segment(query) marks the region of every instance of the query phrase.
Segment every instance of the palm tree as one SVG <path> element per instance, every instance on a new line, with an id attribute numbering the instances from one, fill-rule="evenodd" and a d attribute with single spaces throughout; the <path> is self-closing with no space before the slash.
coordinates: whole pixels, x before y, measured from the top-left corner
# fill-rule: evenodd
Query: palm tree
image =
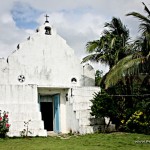
<path id="1" fill-rule="evenodd" d="M 107 88 L 118 83 L 121 80 L 128 76 L 142 76 L 144 73 L 143 82 L 144 82 L 148 81 L 150 76 L 150 12 L 146 5 L 143 2 L 145 12 L 147 13 L 147 16 L 145 16 L 139 13 L 135 12 L 128 13 L 127 16 L 133 16 L 141 21 L 139 28 L 141 32 L 141 36 L 136 40 L 132 46 L 133 54 L 130 55 L 126 57 L 121 60 L 116 64 L 111 69 L 105 78 L 105 88 Z"/>
<path id="2" fill-rule="evenodd" d="M 120 19 L 113 17 L 111 22 L 109 23 L 105 23 L 105 26 L 103 27 L 107 28 L 103 31 L 103 35 L 99 38 L 101 39 L 97 40 L 91 41 L 87 43 L 86 48 L 87 52 L 91 54 L 89 55 L 82 59 L 84 60 L 81 62 L 92 61 L 99 62 L 107 64 L 111 69 L 120 59 L 121 59 L 128 55 L 127 49 L 129 37 L 129 31 L 126 27 L 121 21 Z"/>
<path id="3" fill-rule="evenodd" d="M 144 9 L 147 14 L 147 16 L 145 16 L 137 12 L 132 12 L 127 14 L 127 16 L 133 16 L 141 21 L 140 26 L 139 24 L 139 29 L 142 33 L 141 34 L 140 40 L 139 38 L 136 42 L 140 42 L 140 46 L 139 44 L 137 48 L 140 49 L 141 49 L 141 50 L 143 54 L 143 56 L 145 56 L 149 55 L 150 49 L 150 11 L 144 3 L 141 3 L 144 5 Z"/>

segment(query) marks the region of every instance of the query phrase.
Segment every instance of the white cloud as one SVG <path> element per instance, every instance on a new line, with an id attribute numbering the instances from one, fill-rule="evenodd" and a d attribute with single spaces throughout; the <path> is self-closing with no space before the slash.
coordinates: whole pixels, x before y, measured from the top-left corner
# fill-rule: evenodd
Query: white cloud
<path id="1" fill-rule="evenodd" d="M 94 15 L 94 16 L 90 13 L 80 14 L 80 16 L 75 15 L 77 14 L 71 14 L 72 18 L 77 18 L 75 19 L 70 20 L 70 14 L 66 14 L 66 12 L 60 11 L 61 12 L 57 12 L 49 13 L 49 21 L 57 30 L 57 31 L 67 42 L 75 51 L 75 52 L 80 58 L 84 56 L 83 55 L 85 56 L 85 46 L 86 44 L 89 40 L 93 40 L 99 38 L 99 36 L 102 30 L 103 24 L 106 20 L 100 16 L 98 15 Z M 37 21 L 40 25 L 41 24 L 43 23 L 45 18 L 43 17 L 44 15 L 43 13 Z"/>
<path id="2" fill-rule="evenodd" d="M 18 43 L 19 42 L 21 42 L 26 35 L 26 31 L 21 29 L 17 28 L 15 23 L 11 15 L 12 14 L 6 13 L 4 13 L 0 15 L 0 21 L 1 19 L 0 24 L 0 57 L 7 57 L 11 52 L 15 50 Z"/>
<path id="3" fill-rule="evenodd" d="M 64 1 L 57 0 L 53 1 L 53 0 L 9 0 L 5 0 L 0 6 L 0 57 L 6 57 L 12 51 L 16 48 L 17 44 L 21 42 L 29 34 L 33 32 L 31 29 L 33 27 L 31 23 L 43 24 L 45 20 L 44 16 L 47 12 L 49 16 L 50 23 L 57 29 L 58 34 L 60 34 L 75 51 L 75 52 L 80 58 L 85 55 L 85 46 L 87 42 L 91 40 L 98 39 L 103 29 L 104 22 L 109 22 L 113 16 L 121 18 L 124 24 L 126 24 L 129 28 L 133 37 L 137 35 L 137 30 L 138 24 L 137 20 L 132 17 L 128 17 L 124 16 L 129 12 L 136 11 L 140 12 L 144 14 L 143 7 L 141 0 L 97 0 L 63 0 Z M 23 25 L 23 21 L 26 25 L 27 21 L 30 26 L 22 28 L 19 27 Z M 149 0 L 144 0 L 145 4 L 150 8 L 150 4 Z M 14 7 L 19 3 L 21 7 Z M 20 26 L 17 25 L 21 22 L 21 18 L 23 18 Z M 12 11 L 14 11 L 17 13 L 12 15 Z M 13 18 L 16 17 L 16 20 Z"/>

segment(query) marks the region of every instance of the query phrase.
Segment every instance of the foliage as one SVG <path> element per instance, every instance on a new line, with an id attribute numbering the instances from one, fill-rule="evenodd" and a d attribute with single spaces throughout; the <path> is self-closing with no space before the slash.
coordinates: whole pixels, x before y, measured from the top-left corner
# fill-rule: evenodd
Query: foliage
<path id="1" fill-rule="evenodd" d="M 25 122 L 24 120 L 24 125 L 25 129 L 24 129 L 20 132 L 21 136 L 26 138 L 30 136 L 28 135 L 33 133 L 29 130 L 29 123 L 32 121 L 30 120 L 29 120 Z"/>
<path id="2" fill-rule="evenodd" d="M 4 112 L 6 111 L 2 112 L 0 109 L 0 137 L 5 137 L 7 132 L 9 131 L 10 124 L 8 122 L 8 112 Z"/>
<path id="3" fill-rule="evenodd" d="M 133 43 L 129 42 L 129 31 L 122 23 L 120 19 L 113 17 L 111 23 L 105 23 L 106 30 L 104 29 L 103 33 L 99 40 L 91 41 L 87 43 L 87 51 L 91 54 L 83 59 L 83 62 L 88 60 L 92 61 L 101 62 L 107 64 L 110 68 L 109 72 L 104 75 L 101 80 L 100 85 L 102 89 L 102 93 L 95 94 L 92 101 L 93 105 L 91 108 L 92 112 L 91 114 L 97 117 L 108 117 L 115 123 L 117 128 L 124 131 L 127 130 L 131 132 L 145 133 L 150 134 L 147 130 L 150 130 L 149 126 L 150 118 L 150 96 L 149 92 L 150 86 L 150 11 L 147 6 L 143 3 L 145 11 L 147 15 L 143 15 L 137 12 L 128 13 L 127 16 L 133 16 L 140 20 L 139 30 L 141 34 Z M 136 112 L 142 112 L 142 115 L 138 116 Z M 142 120 L 140 119 L 145 118 Z"/>
<path id="4" fill-rule="evenodd" d="M 134 42 L 130 47 L 132 50 L 132 54 L 126 57 L 125 57 L 113 66 L 110 69 L 110 70 L 105 79 L 105 88 L 108 88 L 115 85 L 116 84 L 121 80 L 124 80 L 126 76 L 130 76 L 137 75 L 140 77 L 144 74 L 145 74 L 145 78 L 143 80 L 144 82 L 147 78 L 147 81 L 148 83 L 150 78 L 148 78 L 150 74 L 150 11 L 147 6 L 143 3 L 144 7 L 144 9 L 147 15 L 143 15 L 137 12 L 132 12 L 127 14 L 127 16 L 132 16 L 136 18 L 140 21 L 139 29 L 141 34 L 140 35 Z"/>
<path id="5" fill-rule="evenodd" d="M 87 43 L 86 48 L 87 52 L 90 53 L 89 55 L 84 58 L 82 62 L 91 61 L 100 62 L 106 64 L 111 68 L 114 65 L 121 59 L 126 56 L 131 52 L 127 50 L 129 45 L 128 43 L 129 37 L 129 31 L 119 18 L 117 18 L 113 17 L 110 23 L 105 22 L 105 28 L 102 35 L 99 40 L 97 40 L 91 41 Z"/>
<path id="6" fill-rule="evenodd" d="M 121 81 L 125 84 L 126 84 L 126 78 L 131 77 L 135 77 L 137 78 L 136 74 L 139 72 L 139 65 L 143 59 L 144 58 L 137 58 L 133 59 L 133 54 L 127 56 L 121 60 L 115 65 L 111 68 L 109 72 L 106 76 L 105 81 L 104 79 L 104 84 L 106 89 L 117 84 L 117 83 Z"/>
<path id="7" fill-rule="evenodd" d="M 114 106 L 114 102 L 113 100 L 107 93 L 103 92 L 98 92 L 100 93 L 95 93 L 94 96 L 93 100 L 91 100 L 92 104 L 93 104 L 91 108 L 92 112 L 91 111 L 91 115 L 96 117 L 97 118 L 106 117 L 110 117 L 110 118 L 116 115 L 116 107 Z"/>
<path id="8" fill-rule="evenodd" d="M 126 127 L 127 131 L 133 132 L 140 133 L 150 134 L 150 120 L 149 120 L 147 115 L 141 111 L 139 110 L 137 111 L 128 119 L 126 123 Z"/>
<path id="9" fill-rule="evenodd" d="M 135 84 L 132 86 L 130 85 L 132 84 L 124 85 L 120 83 L 115 86 L 110 88 L 106 90 L 102 89 L 102 92 L 96 93 L 94 95 L 93 99 L 91 100 L 92 104 L 91 109 L 91 115 L 95 116 L 96 118 L 103 117 L 109 117 L 112 122 L 112 123 L 116 125 L 116 130 L 121 131 L 126 131 L 142 133 L 150 134 L 150 133 L 146 131 L 150 130 L 150 125 L 149 127 L 150 121 L 150 115 L 149 117 L 150 111 L 150 99 L 149 95 L 144 94 L 144 92 L 147 93 L 147 89 L 150 86 L 145 87 L 144 84 L 142 88 L 139 84 Z M 140 123 L 148 126 L 145 127 L 140 124 L 136 126 L 135 126 L 131 120 L 131 119 L 135 112 L 139 111 L 143 112 L 145 120 L 141 120 L 144 121 Z M 128 89 L 129 89 L 128 85 L 132 87 L 132 90 L 130 92 L 133 92 L 129 95 L 125 93 L 129 93 Z M 141 130 L 140 132 L 138 131 Z"/>
<path id="10" fill-rule="evenodd" d="M 134 110 L 132 106 L 133 104 L 129 99 L 126 99 L 122 96 L 117 96 L 113 94 L 115 93 L 116 95 L 118 91 L 119 94 L 120 87 L 118 86 L 119 87 L 112 88 L 106 91 L 107 90 L 102 90 L 102 92 L 96 93 L 95 94 L 92 100 L 91 99 L 92 104 L 91 109 L 91 115 L 96 117 L 97 118 L 106 117 L 110 118 L 110 122 L 111 120 L 114 125 L 115 123 L 116 129 L 117 130 L 119 130 L 121 125 L 122 125 L 121 121 L 124 120 L 128 120 L 128 119 Z M 109 125 L 109 123 L 106 127 L 106 131 L 107 133 L 107 129 Z M 135 104 L 136 102 L 133 103 Z"/>
<path id="11" fill-rule="evenodd" d="M 100 83 L 103 75 L 103 71 L 101 70 L 102 71 L 97 70 L 95 74 L 95 86 L 100 86 Z"/>
<path id="12" fill-rule="evenodd" d="M 143 15 L 137 12 L 132 12 L 127 14 L 127 16 L 132 16 L 136 18 L 141 22 L 139 26 L 140 31 L 142 32 L 140 38 L 136 41 L 137 43 L 135 44 L 139 43 L 141 44 L 138 44 L 137 48 L 141 48 L 140 49 L 142 52 L 144 56 L 145 56 L 149 55 L 150 49 L 150 11 L 146 5 L 144 4 L 146 3 L 142 3 L 144 6 L 144 10 L 147 15 Z"/>

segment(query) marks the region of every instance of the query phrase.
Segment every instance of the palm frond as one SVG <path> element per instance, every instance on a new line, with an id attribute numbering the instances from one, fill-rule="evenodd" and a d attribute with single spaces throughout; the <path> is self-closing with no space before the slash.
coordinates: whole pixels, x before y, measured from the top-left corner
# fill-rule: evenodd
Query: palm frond
<path id="1" fill-rule="evenodd" d="M 103 63 L 103 54 L 97 53 L 93 53 L 95 54 L 91 54 L 83 58 L 83 59 L 81 63 L 84 63 L 88 61 L 97 62 L 101 61 L 101 59 Z"/>
<path id="2" fill-rule="evenodd" d="M 82 62 L 90 61 L 101 62 L 109 65 L 110 68 L 115 64 L 121 59 L 126 56 L 127 56 L 127 53 L 125 51 L 127 42 L 129 38 L 129 30 L 123 24 L 120 19 L 113 17 L 111 22 L 109 23 L 105 23 L 105 30 L 103 31 L 103 35 L 101 36 L 99 40 L 92 41 L 87 43 L 86 47 L 86 51 L 91 54 L 84 58 Z M 130 54 L 129 51 L 128 53 Z"/>
<path id="3" fill-rule="evenodd" d="M 103 32 L 104 35 L 107 35 L 111 33 L 109 31 L 105 29 Z"/>
<path id="4" fill-rule="evenodd" d="M 85 63 L 85 62 L 93 60 L 93 61 L 97 61 L 95 59 L 95 54 L 91 54 L 83 58 L 81 63 Z"/>
<path id="5" fill-rule="evenodd" d="M 125 15 L 128 16 L 135 16 L 133 17 L 140 19 L 138 20 L 142 21 L 146 23 L 150 23 L 150 20 L 148 18 L 141 14 L 136 12 L 132 12 Z"/>
<path id="6" fill-rule="evenodd" d="M 116 37 L 115 37 L 111 39 L 110 48 L 112 49 L 114 46 L 116 41 Z"/>
<path id="7" fill-rule="evenodd" d="M 148 13 L 148 17 L 150 17 L 150 12 L 148 8 L 147 7 L 143 1 L 142 3 L 144 6 L 144 10 Z"/>
<path id="8" fill-rule="evenodd" d="M 86 50 L 88 53 L 92 53 L 93 52 L 97 50 L 95 49 L 97 49 L 99 44 L 99 40 L 95 40 L 95 41 L 88 42 L 86 45 Z"/>
<path id="9" fill-rule="evenodd" d="M 109 72 L 106 77 L 105 82 L 105 88 L 107 88 L 116 84 L 121 80 L 123 80 L 123 78 L 127 75 L 129 76 L 137 73 L 139 68 L 139 64 L 141 63 L 142 59 L 142 58 L 131 59 L 133 58 L 133 55 L 130 55 L 126 57 L 119 61 Z"/>
<path id="10" fill-rule="evenodd" d="M 149 33 L 150 35 L 150 22 L 149 24 L 145 23 L 141 23 L 139 26 L 139 30 L 142 31 L 143 36 L 145 33 Z"/>
<path id="11" fill-rule="evenodd" d="M 150 60 L 150 51 L 146 57 L 147 60 Z"/>

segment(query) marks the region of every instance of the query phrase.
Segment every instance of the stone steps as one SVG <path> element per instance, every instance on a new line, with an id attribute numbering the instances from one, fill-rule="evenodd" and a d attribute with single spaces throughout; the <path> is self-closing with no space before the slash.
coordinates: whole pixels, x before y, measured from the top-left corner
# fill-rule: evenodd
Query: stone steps
<path id="1" fill-rule="evenodd" d="M 75 101 L 76 102 L 72 103 L 73 107 L 73 111 L 74 111 L 76 115 L 76 119 L 78 120 L 79 126 L 79 133 L 82 134 L 92 133 L 97 132 L 100 126 L 103 126 L 105 121 L 103 120 L 105 119 L 98 118 L 100 119 L 95 119 L 92 115 L 91 117 L 91 113 L 90 115 L 92 103 L 93 102 L 87 101 L 81 100 L 83 101 L 77 101 L 79 102 Z"/>
<path id="2" fill-rule="evenodd" d="M 28 136 L 41 136 L 46 137 L 47 135 L 47 131 L 43 129 L 30 129 L 29 131 L 33 134 L 28 133 Z M 20 131 L 16 130 L 11 130 L 6 134 L 10 137 L 20 137 L 21 135 Z"/>
<path id="3" fill-rule="evenodd" d="M 90 102 L 78 102 L 80 103 L 75 102 L 74 104 L 73 102 L 73 109 L 74 111 L 81 110 L 90 110 L 92 105 L 92 103 Z"/>
<path id="4" fill-rule="evenodd" d="M 70 98 L 70 103 L 72 106 L 73 111 L 75 114 L 75 118 L 77 121 L 77 125 L 78 123 L 79 131 L 77 131 L 81 134 L 93 133 L 99 131 L 99 129 L 103 130 L 104 128 L 104 124 L 108 122 L 108 120 L 107 118 L 103 119 L 99 118 L 100 119 L 95 118 L 90 114 L 91 110 L 92 103 L 91 101 L 93 98 L 94 92 L 99 92 L 100 90 L 100 89 L 96 87 L 94 90 L 93 87 L 74 87 L 70 92 L 73 98 L 71 100 Z M 110 126 L 113 130 L 114 126 L 114 125 L 110 125 Z"/>
<path id="5" fill-rule="evenodd" d="M 25 129 L 27 128 L 23 125 L 25 125 L 24 121 L 9 121 L 10 127 L 10 131 L 12 130 L 16 130 L 23 131 L 21 130 Z M 40 129 L 44 129 L 44 125 L 43 121 L 40 120 L 34 121 L 31 120 L 31 122 L 29 122 L 28 128 L 32 130 L 33 129 L 39 130 Z M 13 124 L 13 126 L 10 125 Z"/>
<path id="6" fill-rule="evenodd" d="M 76 119 L 78 120 L 79 126 L 79 132 L 80 134 L 84 134 L 97 132 L 100 130 L 98 129 L 104 130 L 104 126 L 105 122 L 107 124 L 109 120 L 108 118 L 95 118 L 90 114 L 91 110 L 92 103 L 89 101 L 87 102 L 76 102 L 71 105 L 73 105 L 73 109 L 76 115 Z M 115 131 L 115 125 L 111 124 L 109 127 L 109 131 Z"/>
<path id="7" fill-rule="evenodd" d="M 90 113 L 92 111 L 89 109 L 85 110 L 77 110 L 76 113 L 76 117 L 77 119 L 82 118 L 87 118 L 85 117 L 91 118 L 92 117 Z"/>
<path id="8" fill-rule="evenodd" d="M 104 119 L 99 118 L 95 119 L 97 118 L 80 118 L 79 121 L 79 126 L 90 126 L 94 125 L 92 126 L 96 125 L 100 125 L 104 124 Z"/>
<path id="9" fill-rule="evenodd" d="M 80 126 L 79 130 L 80 134 L 90 134 L 98 131 L 100 126 L 98 125 L 94 125 L 96 126 Z"/>
<path id="10" fill-rule="evenodd" d="M 28 104 L 24 103 L 26 104 L 0 104 L 0 110 L 4 111 L 4 110 L 9 112 L 9 113 L 13 112 L 11 113 L 17 113 L 32 112 L 38 112 L 39 110 L 39 105 L 35 103 L 36 104 L 32 103 L 26 103 Z"/>
<path id="11" fill-rule="evenodd" d="M 15 121 L 26 121 L 31 120 L 32 121 L 41 120 L 41 112 L 37 111 L 39 112 L 28 112 L 30 113 L 26 112 L 21 112 L 19 113 L 11 112 L 7 115 L 9 115 L 9 120 L 10 122 Z"/>

